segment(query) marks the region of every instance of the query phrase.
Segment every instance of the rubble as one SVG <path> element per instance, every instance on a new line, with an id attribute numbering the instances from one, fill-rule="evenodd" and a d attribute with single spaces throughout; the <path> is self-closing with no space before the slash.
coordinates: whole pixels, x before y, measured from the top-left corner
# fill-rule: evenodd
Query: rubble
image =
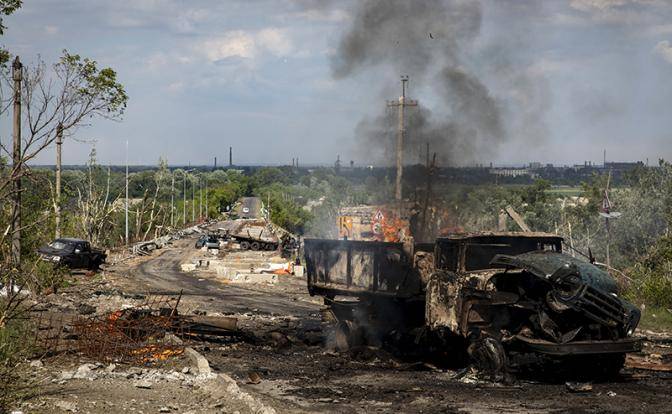
<path id="1" fill-rule="evenodd" d="M 229 317 L 179 315 L 177 309 L 182 295 L 176 298 L 166 297 L 147 298 L 143 303 L 134 306 L 126 305 L 117 310 L 97 315 L 85 316 L 47 313 L 39 312 L 35 318 L 36 323 L 35 342 L 38 347 L 52 354 L 67 352 L 74 350 L 82 355 L 98 361 L 145 363 L 164 360 L 182 354 L 185 350 L 182 341 L 176 339 L 171 333 L 179 336 L 230 335 L 237 332 L 237 319 Z M 76 378 L 85 377 L 100 366 L 85 363 L 73 374 Z"/>
<path id="2" fill-rule="evenodd" d="M 565 385 L 567 389 L 571 392 L 576 393 L 580 393 L 589 392 L 593 390 L 593 387 L 591 383 L 568 382 L 567 382 L 566 381 Z"/>

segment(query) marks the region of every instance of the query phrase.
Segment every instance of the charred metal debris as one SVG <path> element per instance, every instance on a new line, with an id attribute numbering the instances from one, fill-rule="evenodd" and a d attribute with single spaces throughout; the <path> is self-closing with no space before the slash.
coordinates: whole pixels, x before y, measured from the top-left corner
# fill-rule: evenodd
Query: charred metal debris
<path id="1" fill-rule="evenodd" d="M 632 337 L 640 318 L 640 310 L 619 296 L 616 282 L 607 272 L 590 263 L 582 261 L 562 252 L 562 239 L 556 235 L 541 233 L 500 233 L 458 234 L 437 239 L 434 244 L 421 244 L 309 239 L 305 241 L 308 288 L 311 295 L 323 295 L 329 312 L 336 323 L 337 345 L 342 349 L 359 344 L 389 344 L 406 352 L 424 347 L 448 358 L 467 357 L 483 370 L 497 374 L 523 371 L 537 363 L 553 363 L 592 375 L 612 375 L 619 372 L 627 354 L 641 350 L 641 341 Z"/>
<path id="2" fill-rule="evenodd" d="M 109 361 L 136 364 L 145 364 L 170 358 L 184 353 L 184 345 L 181 339 L 231 335 L 237 334 L 237 322 L 236 318 L 222 317 L 188 316 L 179 314 L 177 308 L 181 298 L 181 294 L 177 297 L 157 297 L 149 298 L 141 305 L 128 307 L 104 314 L 85 317 L 45 311 L 34 314 L 31 319 L 35 327 L 33 339 L 36 351 L 52 356 L 67 353 L 76 353 L 98 361 Z"/>

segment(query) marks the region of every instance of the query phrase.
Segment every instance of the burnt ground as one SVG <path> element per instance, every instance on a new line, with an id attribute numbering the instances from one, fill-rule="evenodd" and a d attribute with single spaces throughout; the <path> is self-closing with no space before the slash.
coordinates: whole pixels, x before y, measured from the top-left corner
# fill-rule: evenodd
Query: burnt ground
<path id="1" fill-rule="evenodd" d="M 151 256 L 112 266 L 105 271 L 105 279 L 126 294 L 176 295 L 182 292 L 181 313 L 204 312 L 211 315 L 224 314 L 238 317 L 241 335 L 193 343 L 194 347 L 206 357 L 214 371 L 229 374 L 242 390 L 278 412 L 407 412 L 411 413 L 430 412 L 529 412 L 577 413 L 634 412 L 671 412 L 672 373 L 627 367 L 616 381 L 592 384 L 592 390 L 584 393 L 572 393 L 563 382 L 554 384 L 554 372 L 545 373 L 545 381 L 517 381 L 508 386 L 480 379 L 470 370 L 438 369 L 421 361 L 401 361 L 381 350 L 365 348 L 353 353 L 339 354 L 324 348 L 319 299 L 308 297 L 304 279 L 283 275 L 277 285 L 238 285 L 226 284 L 205 273 L 182 273 L 179 266 L 193 254 L 193 240 L 184 240 Z M 648 342 L 643 357 L 666 360 L 670 350 L 669 336 L 659 336 Z M 181 385 L 175 407 L 184 404 L 197 413 L 199 391 Z M 203 408 L 209 411 L 233 412 L 224 407 L 217 409 L 210 400 Z M 107 407 L 104 412 L 116 412 L 115 408 Z M 87 399 L 86 393 L 78 398 Z"/>

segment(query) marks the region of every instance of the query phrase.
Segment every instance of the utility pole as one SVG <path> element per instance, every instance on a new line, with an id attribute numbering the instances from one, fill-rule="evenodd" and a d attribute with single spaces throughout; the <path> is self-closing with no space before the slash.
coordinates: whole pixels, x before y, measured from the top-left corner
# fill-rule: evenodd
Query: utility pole
<path id="1" fill-rule="evenodd" d="M 55 198 L 55 238 L 57 239 L 61 237 L 61 184 L 62 162 L 62 140 L 63 128 L 62 123 L 58 123 L 56 131 L 56 168 L 55 177 L 56 181 L 55 186 L 55 190 L 56 194 Z"/>
<path id="2" fill-rule="evenodd" d="M 208 207 L 208 183 L 207 176 L 206 174 L 205 181 L 205 190 L 206 188 L 205 197 L 205 216 L 206 220 L 207 220 L 209 216 Z"/>
<path id="3" fill-rule="evenodd" d="M 12 75 L 14 83 L 13 128 L 13 166 L 12 171 L 13 197 L 12 220 L 11 225 L 12 257 L 14 268 L 20 272 L 21 260 L 21 178 L 22 174 L 21 149 L 21 93 L 22 71 L 22 65 L 18 56 L 14 60 L 12 67 Z M 10 275 L 7 285 L 7 297 L 9 298 L 13 293 L 13 281 Z"/>
<path id="4" fill-rule="evenodd" d="M 192 191 L 192 223 L 195 222 L 195 186 L 193 182 L 191 183 Z"/>
<path id="5" fill-rule="evenodd" d="M 406 85 L 409 80 L 408 76 L 401 76 L 402 90 L 402 94 L 397 101 L 391 101 L 387 103 L 387 107 L 398 107 L 398 125 L 396 149 L 396 174 L 395 197 L 396 201 L 400 202 L 402 199 L 402 187 L 403 165 L 403 145 L 405 132 L 404 117 L 404 111 L 406 106 L 418 106 L 418 101 L 406 98 Z"/>
<path id="6" fill-rule="evenodd" d="M 186 189 L 187 171 L 184 171 L 183 174 L 183 226 L 186 227 L 186 210 L 187 206 L 186 201 Z"/>
<path id="7" fill-rule="evenodd" d="M 130 244 L 129 243 L 129 178 L 128 155 L 128 140 L 126 140 L 126 158 L 125 181 L 125 237 L 126 245 Z"/>
<path id="8" fill-rule="evenodd" d="M 203 216 L 202 211 L 203 204 L 202 189 L 202 178 L 199 174 L 199 218 L 200 220 Z"/>
<path id="9" fill-rule="evenodd" d="M 171 176 L 171 223 L 171 227 L 174 227 L 174 214 L 175 210 L 174 203 L 174 194 L 175 176 L 174 171 L 172 171 Z"/>

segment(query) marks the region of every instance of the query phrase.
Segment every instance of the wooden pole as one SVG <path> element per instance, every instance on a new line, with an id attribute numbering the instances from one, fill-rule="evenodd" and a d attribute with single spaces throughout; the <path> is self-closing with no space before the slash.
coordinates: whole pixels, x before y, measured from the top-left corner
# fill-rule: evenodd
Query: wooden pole
<path id="1" fill-rule="evenodd" d="M 55 200 L 55 238 L 57 239 L 61 237 L 61 190 L 62 168 L 62 149 L 63 127 L 61 123 L 59 123 L 56 130 L 56 164 L 55 181 L 56 179 L 55 188 L 56 193 Z"/>
<path id="2" fill-rule="evenodd" d="M 126 153 L 125 184 L 125 242 L 127 246 L 129 243 L 129 177 L 128 154 L 128 140 L 126 140 Z"/>
<path id="3" fill-rule="evenodd" d="M 172 171 L 171 176 L 171 227 L 174 227 L 174 214 L 175 210 L 174 203 L 174 192 L 175 180 L 174 171 Z"/>
<path id="4" fill-rule="evenodd" d="M 183 226 L 186 227 L 186 210 L 187 206 L 186 195 L 186 189 L 187 171 L 183 172 Z"/>
<path id="5" fill-rule="evenodd" d="M 11 229 L 12 250 L 12 259 L 14 267 L 19 271 L 21 266 L 21 186 L 22 166 L 21 143 L 21 94 L 22 72 L 22 65 L 18 56 L 14 60 L 12 67 L 12 75 L 14 83 L 13 124 L 13 167 L 12 169 L 13 199 Z M 13 280 L 10 275 L 7 285 L 7 296 L 10 297 L 13 293 Z"/>

